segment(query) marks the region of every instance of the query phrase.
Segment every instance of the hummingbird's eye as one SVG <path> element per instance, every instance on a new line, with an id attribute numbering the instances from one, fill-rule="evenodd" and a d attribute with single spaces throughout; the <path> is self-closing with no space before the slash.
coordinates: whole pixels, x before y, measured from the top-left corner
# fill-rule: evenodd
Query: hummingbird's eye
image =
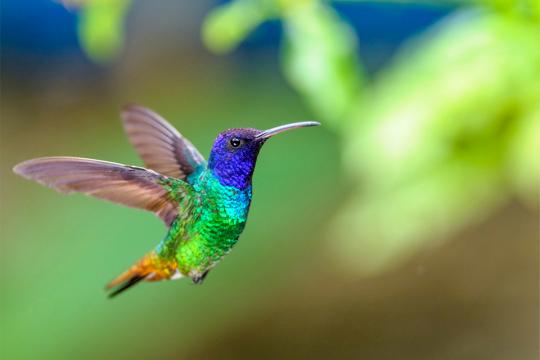
<path id="1" fill-rule="evenodd" d="M 234 137 L 230 139 L 230 145 L 234 148 L 236 148 L 240 146 L 241 144 L 241 140 L 239 138 L 235 137 Z"/>

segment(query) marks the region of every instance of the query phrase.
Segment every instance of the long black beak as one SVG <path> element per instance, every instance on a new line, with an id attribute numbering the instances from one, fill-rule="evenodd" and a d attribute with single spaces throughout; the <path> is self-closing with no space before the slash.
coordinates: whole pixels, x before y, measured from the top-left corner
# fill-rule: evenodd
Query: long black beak
<path id="1" fill-rule="evenodd" d="M 263 131 L 254 137 L 257 139 L 267 139 L 273 136 L 282 132 L 298 128 L 316 126 L 320 125 L 320 122 L 310 121 L 306 121 L 304 122 L 299 122 L 287 124 L 279 126 Z"/>

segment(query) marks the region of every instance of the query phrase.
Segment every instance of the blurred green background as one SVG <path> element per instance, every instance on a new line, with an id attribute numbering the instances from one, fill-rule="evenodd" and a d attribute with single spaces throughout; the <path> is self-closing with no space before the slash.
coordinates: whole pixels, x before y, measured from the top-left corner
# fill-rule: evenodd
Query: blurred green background
<path id="1" fill-rule="evenodd" d="M 7 359 L 175 358 L 518 359 L 538 359 L 539 309 L 538 184 L 540 173 L 540 4 L 537 0 L 419 1 L 320 1 L 310 0 L 162 1 L 94 0 L 55 2 L 46 0 L 6 0 L 1 2 L 0 235 L 1 290 L 0 355 Z M 206 155 L 217 132 L 232 127 L 265 128 L 288 122 L 315 119 L 325 126 L 276 138 L 262 149 L 254 179 L 254 197 L 248 225 L 236 248 L 199 287 L 185 281 L 144 284 L 111 301 L 101 288 L 157 243 L 166 233 L 160 221 L 149 214 L 78 195 L 66 197 L 15 176 L 10 169 L 21 160 L 45 155 L 73 155 L 141 165 L 122 130 L 118 112 L 127 101 L 142 104 L 162 114 Z"/>

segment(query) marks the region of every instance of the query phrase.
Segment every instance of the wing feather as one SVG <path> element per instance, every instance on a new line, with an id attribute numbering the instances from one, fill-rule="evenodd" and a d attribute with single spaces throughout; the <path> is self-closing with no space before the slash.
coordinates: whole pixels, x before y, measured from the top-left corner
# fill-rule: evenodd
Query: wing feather
<path id="1" fill-rule="evenodd" d="M 164 187 L 172 182 L 178 182 L 182 180 L 172 179 L 150 170 L 116 163 L 83 158 L 69 157 L 46 157 L 26 161 L 17 165 L 14 169 L 15 173 L 66 194 L 74 192 L 80 192 L 98 198 L 125 205 L 125 206 L 147 210 L 153 212 L 169 226 L 179 213 L 179 199 L 187 194 L 172 194 Z"/>
<path id="2" fill-rule="evenodd" d="M 205 161 L 203 157 L 190 141 L 185 138 L 171 125 L 162 117 L 149 109 L 135 105 L 126 105 L 121 114 L 123 121 L 125 130 L 132 144 L 143 160 L 146 167 L 168 176 L 184 180 L 199 167 L 205 165 Z"/>

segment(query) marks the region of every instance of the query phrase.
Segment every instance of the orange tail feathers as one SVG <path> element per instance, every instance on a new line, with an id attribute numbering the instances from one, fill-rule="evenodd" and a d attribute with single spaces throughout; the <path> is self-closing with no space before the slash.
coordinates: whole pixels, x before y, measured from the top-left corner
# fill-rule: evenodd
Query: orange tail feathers
<path id="1" fill-rule="evenodd" d="M 110 282 L 106 287 L 107 290 L 111 290 L 116 287 L 108 296 L 111 298 L 123 292 L 143 280 L 148 281 L 155 281 L 172 278 L 176 274 L 177 266 L 176 262 L 162 259 L 152 252 L 145 256 L 126 271 Z"/>

